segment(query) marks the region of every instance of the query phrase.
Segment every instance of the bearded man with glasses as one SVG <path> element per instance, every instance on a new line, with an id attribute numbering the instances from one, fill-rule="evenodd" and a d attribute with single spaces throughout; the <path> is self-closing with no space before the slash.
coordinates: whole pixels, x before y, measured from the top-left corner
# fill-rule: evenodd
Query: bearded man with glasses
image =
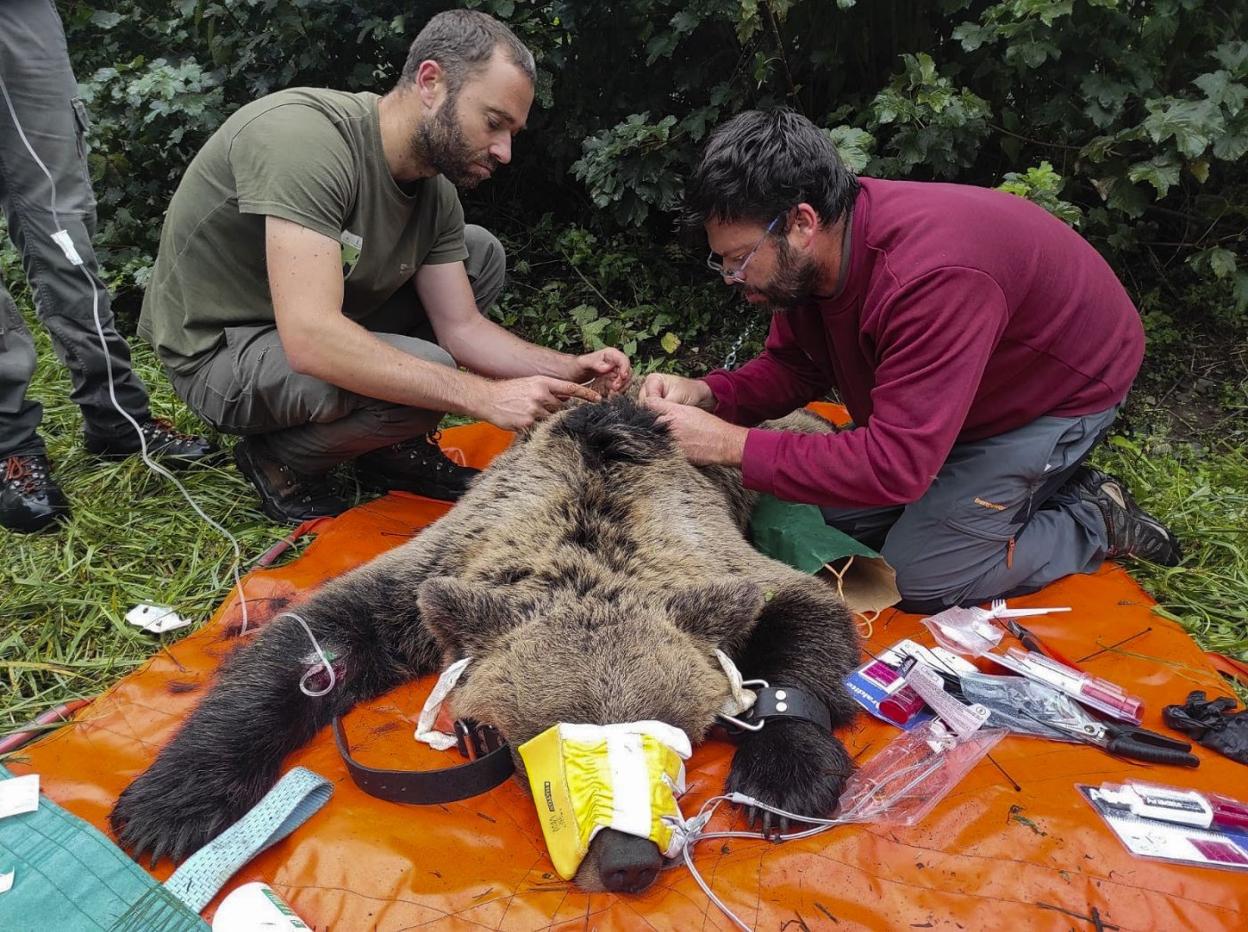
<path id="1" fill-rule="evenodd" d="M 697 380 L 656 372 L 644 381 L 640 398 L 658 412 L 692 462 L 739 466 L 746 486 L 788 500 L 819 505 L 828 522 L 882 552 L 896 570 L 904 608 L 925 612 L 1035 590 L 1066 574 L 1094 572 L 1106 558 L 1133 556 L 1172 566 L 1180 559 L 1178 541 L 1159 521 L 1139 508 L 1121 482 L 1083 464 L 1091 449 L 1108 431 L 1142 363 L 1144 340 L 1139 315 L 1119 280 L 1096 250 L 1066 225 L 1024 198 L 972 186 L 856 178 L 842 163 L 830 139 L 807 119 L 784 110 L 742 113 L 714 132 L 686 189 L 686 222 L 705 229 L 712 252 L 707 265 L 750 303 L 771 314 L 764 353 L 735 371 L 717 371 Z M 826 435 L 769 431 L 753 426 L 836 391 L 856 426 Z"/>

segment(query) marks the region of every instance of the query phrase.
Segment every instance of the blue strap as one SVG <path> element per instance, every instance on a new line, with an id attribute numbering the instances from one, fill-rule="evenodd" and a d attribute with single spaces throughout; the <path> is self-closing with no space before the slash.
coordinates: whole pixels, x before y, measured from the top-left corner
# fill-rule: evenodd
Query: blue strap
<path id="1" fill-rule="evenodd" d="M 327 779 L 299 766 L 291 770 L 241 819 L 183 863 L 166 882 L 165 887 L 196 913 L 201 911 L 232 876 L 247 862 L 259 853 L 291 833 L 325 804 L 333 793 L 333 786 Z"/>

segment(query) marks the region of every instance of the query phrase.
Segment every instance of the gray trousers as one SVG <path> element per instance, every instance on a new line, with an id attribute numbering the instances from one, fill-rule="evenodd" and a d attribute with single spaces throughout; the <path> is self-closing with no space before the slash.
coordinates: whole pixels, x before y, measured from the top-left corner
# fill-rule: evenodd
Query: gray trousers
<path id="1" fill-rule="evenodd" d="M 1096 505 L 1078 500 L 1065 483 L 1111 426 L 1119 407 L 1115 407 L 1079 418 L 1042 417 L 1022 428 L 985 440 L 955 445 L 931 487 L 919 500 L 903 508 L 822 509 L 828 523 L 881 552 L 896 571 L 903 609 L 924 613 L 1037 590 L 1065 575 L 1092 572 L 1103 562 L 1109 541 L 1103 518 Z"/>
<path id="2" fill-rule="evenodd" d="M 377 449 L 434 431 L 444 412 L 404 406 L 359 395 L 311 376 L 296 373 L 291 367 L 274 324 L 225 328 L 225 345 L 189 375 L 169 374 L 175 390 L 199 416 L 223 432 L 250 436 L 274 458 L 301 472 L 320 475 L 338 464 Z M 414 286 L 409 283 L 360 323 L 386 343 L 419 358 L 454 368 L 456 361 L 438 345 Z M 465 235 L 469 256 L 466 267 L 477 305 L 483 312 L 501 295 L 505 274 L 505 251 L 496 237 L 480 226 L 466 225 Z"/>
<path id="3" fill-rule="evenodd" d="M 72 384 L 71 399 L 80 407 L 88 430 L 105 435 L 128 427 L 109 399 L 109 362 L 118 403 L 140 422 L 150 416 L 147 393 L 131 367 L 129 347 L 115 329 L 108 291 L 100 278 L 91 242 L 96 226 L 96 204 L 87 172 L 85 140 L 87 119 L 70 66 L 63 27 L 51 0 L 3 0 L 0 4 L 0 76 L 27 139 L 55 181 L 56 211 L 61 227 L 68 232 L 85 265 L 76 269 L 50 237 L 57 229 L 52 210 L 52 186 L 22 142 L 5 99 L 0 94 L 0 205 L 33 289 L 37 314 L 50 334 L 54 350 L 69 371 Z M 43 407 L 25 396 L 36 365 L 35 343 L 10 296 L 0 283 L 0 457 L 45 453 L 44 443 L 37 433 Z M 107 351 L 101 346 L 93 315 L 93 281 Z"/>

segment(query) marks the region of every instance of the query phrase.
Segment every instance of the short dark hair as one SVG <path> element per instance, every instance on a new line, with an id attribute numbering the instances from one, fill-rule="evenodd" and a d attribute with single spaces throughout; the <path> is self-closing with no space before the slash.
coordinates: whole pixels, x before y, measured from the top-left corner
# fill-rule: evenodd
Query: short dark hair
<path id="1" fill-rule="evenodd" d="M 438 14 L 430 19 L 411 44 L 399 81 L 399 87 L 414 82 L 421 62 L 434 59 L 441 67 L 446 77 L 450 94 L 454 97 L 468 78 L 484 69 L 493 56 L 495 49 L 501 46 L 510 63 L 517 67 L 534 83 L 536 74 L 534 56 L 507 26 L 484 13 L 467 10 L 453 10 Z"/>
<path id="2" fill-rule="evenodd" d="M 834 223 L 852 204 L 859 188 L 855 175 L 844 165 L 830 137 L 806 118 L 786 108 L 766 111 L 752 110 L 737 115 L 714 131 L 686 185 L 681 219 L 688 228 L 697 229 L 710 220 L 722 222 L 753 221 L 764 225 L 800 202 L 810 203 L 824 223 Z"/>

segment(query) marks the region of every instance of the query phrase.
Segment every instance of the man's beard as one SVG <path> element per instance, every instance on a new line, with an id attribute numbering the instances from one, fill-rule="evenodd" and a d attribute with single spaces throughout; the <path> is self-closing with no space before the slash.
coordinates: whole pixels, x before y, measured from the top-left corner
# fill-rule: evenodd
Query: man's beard
<path id="1" fill-rule="evenodd" d="M 782 236 L 777 241 L 777 271 L 766 285 L 738 285 L 743 291 L 756 293 L 765 299 L 767 311 L 783 311 L 808 303 L 816 291 L 816 284 L 820 268 L 814 259 L 801 257 Z"/>
<path id="2" fill-rule="evenodd" d="M 428 164 L 458 187 L 468 189 L 474 188 L 486 178 L 474 170 L 485 165 L 496 171 L 499 161 L 488 154 L 481 155 L 473 151 L 464 136 L 462 129 L 455 116 L 457 98 L 451 95 L 443 104 L 436 114 L 418 127 L 412 145 Z"/>

